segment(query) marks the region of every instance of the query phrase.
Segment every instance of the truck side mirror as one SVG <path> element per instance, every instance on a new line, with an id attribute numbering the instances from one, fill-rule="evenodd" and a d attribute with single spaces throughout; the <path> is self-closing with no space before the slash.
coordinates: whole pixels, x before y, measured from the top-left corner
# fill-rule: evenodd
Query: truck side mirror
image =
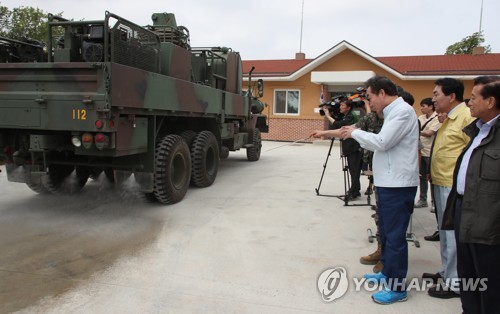
<path id="1" fill-rule="evenodd" d="M 263 90 L 264 84 L 262 79 L 258 79 L 257 83 L 258 91 L 258 95 L 259 97 L 263 97 Z"/>

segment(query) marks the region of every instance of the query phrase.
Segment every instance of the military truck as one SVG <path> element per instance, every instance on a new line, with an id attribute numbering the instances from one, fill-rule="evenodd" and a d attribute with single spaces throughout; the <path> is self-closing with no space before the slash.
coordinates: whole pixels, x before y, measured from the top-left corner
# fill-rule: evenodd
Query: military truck
<path id="1" fill-rule="evenodd" d="M 46 53 L 44 53 L 44 44 L 38 41 L 26 38 L 20 38 L 20 40 L 15 40 L 8 38 L 0 37 L 0 63 L 11 62 L 40 62 L 47 61 L 46 57 Z"/>
<path id="2" fill-rule="evenodd" d="M 245 148 L 248 161 L 258 161 L 261 153 L 261 132 L 267 132 L 266 116 L 262 114 L 265 105 L 259 100 L 263 89 L 262 81 L 253 82 L 249 73 L 248 90 L 242 91 L 242 65 L 239 53 L 225 47 L 191 48 L 188 28 L 177 25 L 174 13 L 156 13 L 152 15 L 152 25 L 139 26 L 113 13 L 105 12 L 105 20 L 71 21 L 49 14 L 46 59 L 20 62 L 7 57 L 0 65 L 0 164 L 5 164 L 9 181 L 25 183 L 34 191 L 45 194 L 75 193 L 82 189 L 88 180 L 103 175 L 118 186 L 126 180 L 135 180 L 142 195 L 147 199 L 171 205 L 183 199 L 190 185 L 201 187 L 210 186 L 216 178 L 220 159 L 228 158 L 229 152 Z"/>

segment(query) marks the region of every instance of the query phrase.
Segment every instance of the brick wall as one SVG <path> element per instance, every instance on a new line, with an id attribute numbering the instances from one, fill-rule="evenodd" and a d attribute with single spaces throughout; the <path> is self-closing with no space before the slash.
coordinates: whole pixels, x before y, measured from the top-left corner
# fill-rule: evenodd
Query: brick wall
<path id="1" fill-rule="evenodd" d="M 269 118 L 269 133 L 262 133 L 262 139 L 268 140 L 289 141 L 295 141 L 306 138 L 315 130 L 325 130 L 325 121 L 316 119 L 305 119 L 273 118 Z M 312 140 L 307 140 L 303 142 L 312 142 Z"/>

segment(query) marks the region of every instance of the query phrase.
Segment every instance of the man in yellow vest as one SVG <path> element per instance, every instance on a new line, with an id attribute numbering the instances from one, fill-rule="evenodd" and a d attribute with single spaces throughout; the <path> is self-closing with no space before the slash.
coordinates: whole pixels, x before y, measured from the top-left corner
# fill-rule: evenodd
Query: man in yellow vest
<path id="1" fill-rule="evenodd" d="M 432 99 L 438 112 L 447 114 L 448 118 L 443 123 L 436 135 L 431 157 L 431 179 L 434 191 L 434 199 L 437 214 L 440 240 L 441 268 L 438 273 L 424 273 L 423 278 L 432 279 L 436 284 L 427 290 L 430 296 L 440 298 L 448 298 L 459 297 L 459 282 L 457 272 L 457 257 L 455 235 L 453 230 L 441 230 L 444 208 L 453 183 L 453 171 L 458 157 L 469 141 L 469 137 L 461 130 L 473 121 L 469 109 L 463 101 L 464 86 L 461 81 L 451 78 L 443 78 L 435 81 L 435 86 Z"/>

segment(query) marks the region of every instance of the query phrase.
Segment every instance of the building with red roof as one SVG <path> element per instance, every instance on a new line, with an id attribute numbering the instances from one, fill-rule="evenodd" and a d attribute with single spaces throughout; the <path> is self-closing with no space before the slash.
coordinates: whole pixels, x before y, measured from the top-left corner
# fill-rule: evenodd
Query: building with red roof
<path id="1" fill-rule="evenodd" d="M 385 75 L 414 96 L 415 100 L 414 109 L 420 115 L 420 100 L 432 96 L 435 80 L 444 77 L 452 77 L 462 80 L 465 86 L 464 98 L 468 98 L 471 92 L 473 79 L 480 75 L 500 75 L 500 53 L 484 54 L 481 50 L 471 55 L 392 56 L 386 57 L 374 57 L 344 40 L 314 59 L 307 59 L 299 52 L 295 59 L 283 60 L 243 60 L 243 72 L 247 79 L 249 71 L 253 67 L 252 82 L 261 78 L 264 82 L 264 95 L 262 99 L 268 106 L 263 113 L 268 115 L 269 133 L 263 135 L 263 139 L 294 141 L 305 138 L 314 130 L 326 128 L 325 120 L 319 113 L 320 98 L 323 90 L 324 98 L 329 98 L 342 94 L 350 95 L 356 93 L 356 88 L 362 86 L 367 79 L 374 75 Z"/>

